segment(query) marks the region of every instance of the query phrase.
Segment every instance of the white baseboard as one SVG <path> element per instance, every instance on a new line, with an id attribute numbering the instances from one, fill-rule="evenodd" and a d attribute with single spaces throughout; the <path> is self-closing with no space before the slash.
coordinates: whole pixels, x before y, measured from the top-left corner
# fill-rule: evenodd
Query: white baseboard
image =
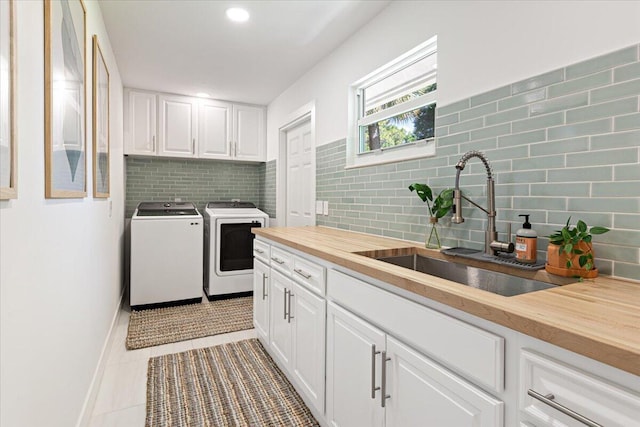
<path id="1" fill-rule="evenodd" d="M 85 427 L 89 426 L 94 407 L 109 353 L 112 345 L 114 333 L 118 324 L 125 293 L 127 288 L 124 287 L 115 311 L 107 337 L 104 342 L 100 356 L 81 411 L 75 427 Z"/>

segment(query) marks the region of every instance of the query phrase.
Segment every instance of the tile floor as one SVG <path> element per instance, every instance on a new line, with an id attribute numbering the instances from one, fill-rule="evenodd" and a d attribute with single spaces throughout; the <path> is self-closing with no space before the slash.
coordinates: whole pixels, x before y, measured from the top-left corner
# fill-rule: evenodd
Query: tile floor
<path id="1" fill-rule="evenodd" d="M 150 357 L 217 345 L 257 337 L 254 329 L 219 335 L 164 345 L 135 350 L 126 350 L 125 343 L 130 312 L 129 305 L 125 302 L 119 314 L 111 346 L 107 351 L 107 358 L 104 372 L 97 395 L 90 422 L 90 427 L 144 427 L 145 421 L 147 362 Z M 203 304 L 208 301 L 204 297 Z"/>

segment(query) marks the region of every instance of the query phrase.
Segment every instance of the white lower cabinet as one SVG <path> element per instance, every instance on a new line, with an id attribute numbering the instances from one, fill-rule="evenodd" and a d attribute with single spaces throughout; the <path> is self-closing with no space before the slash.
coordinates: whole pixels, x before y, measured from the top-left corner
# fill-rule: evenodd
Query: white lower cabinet
<path id="1" fill-rule="evenodd" d="M 432 426 L 447 427 L 494 427 L 503 425 L 503 403 L 487 394 L 428 358 L 418 353 L 391 337 L 387 335 L 386 358 L 386 368 L 382 380 L 386 382 L 385 392 L 386 408 L 385 423 L 386 427 Z"/>
<path id="2" fill-rule="evenodd" d="M 484 392 L 446 369 L 360 318 L 339 307 L 333 303 L 329 303 L 328 313 L 327 348 L 327 421 L 333 426 L 411 427 L 416 426 L 461 427 L 498 427 L 503 425 L 503 403 Z"/>
<path id="3" fill-rule="evenodd" d="M 331 426 L 342 427 L 382 427 L 384 423 L 384 411 L 379 401 L 380 391 L 375 389 L 380 385 L 380 353 L 385 347 L 385 334 L 381 331 L 363 320 L 330 302 L 327 309 L 327 420 Z"/>
<path id="4" fill-rule="evenodd" d="M 325 389 L 325 323 L 326 315 L 325 300 L 311 292 L 278 271 L 271 269 L 270 278 L 270 331 L 269 346 L 273 354 L 290 373 L 300 392 L 304 393 L 308 399 L 319 412 L 324 413 Z"/>
<path id="5" fill-rule="evenodd" d="M 640 395 L 611 382 L 607 379 L 594 376 L 591 372 L 587 372 L 540 353 L 522 349 L 520 361 L 520 378 L 519 405 L 521 416 L 521 422 L 529 422 L 538 427 L 567 427 L 590 426 L 623 427 L 640 426 Z"/>
<path id="6" fill-rule="evenodd" d="M 269 266 L 255 258 L 254 262 L 253 275 L 253 324 L 258 334 L 265 342 L 269 342 L 269 282 L 270 270 Z"/>

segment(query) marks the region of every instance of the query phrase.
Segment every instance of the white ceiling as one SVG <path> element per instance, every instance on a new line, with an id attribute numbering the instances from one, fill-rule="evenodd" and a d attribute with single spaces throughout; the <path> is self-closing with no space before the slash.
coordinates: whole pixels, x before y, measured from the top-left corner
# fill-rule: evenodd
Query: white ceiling
<path id="1" fill-rule="evenodd" d="M 267 104 L 387 6 L 391 0 L 342 1 L 334 0 L 322 1 L 300 0 L 296 1 L 156 0 L 100 0 L 101 10 L 124 85 L 128 87 L 183 94 L 192 96 L 199 92 L 209 93 L 212 98 L 259 104 Z M 248 22 L 239 24 L 228 21 L 224 11 L 231 6 L 245 7 L 252 16 Z"/>

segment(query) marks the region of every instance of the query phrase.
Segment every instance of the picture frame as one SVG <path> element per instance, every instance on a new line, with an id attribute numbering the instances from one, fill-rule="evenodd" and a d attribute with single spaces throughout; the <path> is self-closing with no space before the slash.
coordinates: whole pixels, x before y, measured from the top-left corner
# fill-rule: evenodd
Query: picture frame
<path id="1" fill-rule="evenodd" d="M 17 198 L 17 151 L 16 118 L 16 37 L 15 0 L 0 1 L 0 200 L 8 200 Z"/>
<path id="2" fill-rule="evenodd" d="M 44 0 L 45 62 L 45 198 L 82 198 L 86 196 L 86 43 L 86 9 L 82 0 Z"/>
<path id="3" fill-rule="evenodd" d="M 93 135 L 93 193 L 95 198 L 108 198 L 110 194 L 110 152 L 109 148 L 110 140 L 110 132 L 109 128 L 110 122 L 109 100 L 110 80 L 108 69 L 98 41 L 98 36 L 94 34 L 93 39 L 93 117 L 92 125 Z"/>

